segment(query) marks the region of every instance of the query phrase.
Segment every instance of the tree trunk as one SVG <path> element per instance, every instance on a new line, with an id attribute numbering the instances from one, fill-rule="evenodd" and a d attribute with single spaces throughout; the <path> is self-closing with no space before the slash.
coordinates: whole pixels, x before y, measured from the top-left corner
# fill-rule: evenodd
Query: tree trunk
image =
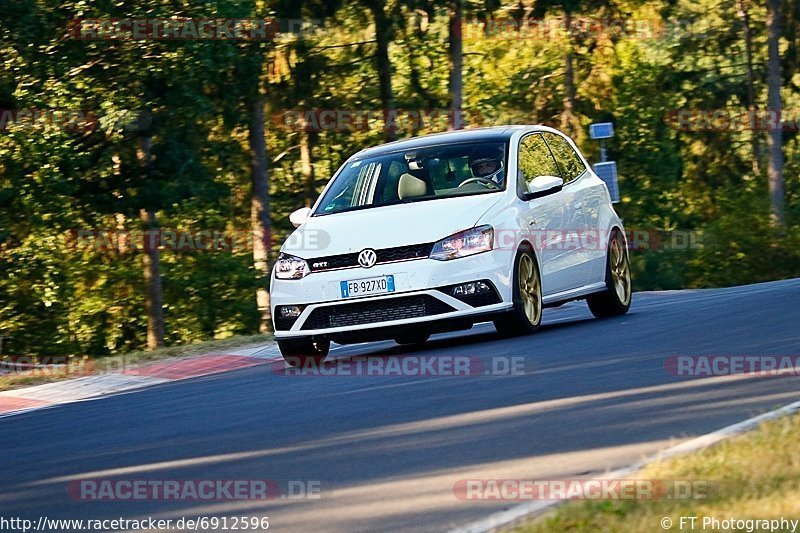
<path id="1" fill-rule="evenodd" d="M 248 141 L 251 154 L 251 179 L 252 185 L 251 208 L 251 221 L 254 267 L 258 281 L 258 287 L 256 293 L 256 299 L 259 315 L 259 331 L 264 334 L 272 331 L 269 293 L 267 288 L 270 273 L 269 256 L 271 241 L 271 230 L 268 169 L 266 146 L 264 116 L 264 101 L 260 98 L 255 98 L 248 106 L 249 121 L 248 128 Z"/>
<path id="2" fill-rule="evenodd" d="M 749 13 L 744 0 L 736 0 L 736 4 L 738 15 L 742 23 L 745 48 L 747 83 L 747 101 L 748 111 L 756 115 L 758 105 L 755 99 L 755 78 L 753 68 L 753 51 L 752 32 Z M 758 132 L 753 131 L 751 136 L 752 156 L 752 165 L 754 176 L 756 178 L 761 176 L 760 165 L 761 152 Z"/>
<path id="3" fill-rule="evenodd" d="M 411 88 L 415 93 L 423 99 L 428 109 L 439 109 L 442 105 L 437 95 L 425 88 L 422 83 L 420 74 L 420 70 L 417 64 L 416 45 L 412 37 L 416 37 L 423 40 L 428 39 L 427 28 L 423 30 L 422 24 L 417 23 L 410 31 L 404 27 L 404 39 L 406 43 L 406 52 L 408 60 L 409 74 L 408 80 Z M 414 133 L 423 128 L 423 120 L 413 121 L 413 129 Z"/>
<path id="4" fill-rule="evenodd" d="M 463 21 L 462 0 L 451 0 L 450 10 L 451 14 L 449 40 L 449 58 L 450 68 L 449 87 L 450 99 L 451 129 L 456 130 L 463 129 Z"/>
<path id="5" fill-rule="evenodd" d="M 308 131 L 305 127 L 300 130 L 300 151 L 301 169 L 304 185 L 305 207 L 311 207 L 316 199 L 317 194 L 316 185 L 315 172 L 313 164 L 313 154 L 312 152 L 315 139 L 315 133 Z"/>
<path id="6" fill-rule="evenodd" d="M 147 346 L 149 350 L 164 346 L 165 333 L 164 328 L 163 295 L 162 279 L 160 269 L 160 252 L 158 246 L 160 240 L 158 236 L 159 227 L 155 211 L 143 209 L 139 213 L 146 232 L 146 250 L 144 256 L 144 276 L 146 291 L 145 307 L 147 316 Z"/>
<path id="7" fill-rule="evenodd" d="M 378 73 L 381 104 L 385 115 L 385 138 L 387 142 L 396 140 L 396 114 L 393 97 L 391 64 L 388 53 L 391 29 L 391 22 L 384 10 L 384 1 L 375 1 L 370 3 L 369 8 L 374 18 L 376 34 L 377 52 L 376 58 Z"/>
<path id="8" fill-rule="evenodd" d="M 574 60 L 574 56 L 571 31 L 572 17 L 570 12 L 565 9 L 564 16 L 564 25 L 566 34 L 568 49 L 564 57 L 564 78 L 565 92 L 563 102 L 563 111 L 561 119 L 561 130 L 574 138 L 578 133 L 576 125 L 575 106 L 576 95 L 575 91 L 574 68 L 573 64 Z"/>
<path id="9" fill-rule="evenodd" d="M 785 221 L 784 206 L 784 194 L 782 136 L 781 112 L 782 108 L 781 93 L 781 71 L 779 45 L 780 31 L 780 14 L 781 4 L 780 0 L 768 0 L 767 5 L 768 12 L 767 21 L 768 45 L 768 107 L 770 112 L 776 114 L 776 120 L 768 135 L 769 157 L 768 180 L 772 222 L 778 225 L 783 225 Z"/>
<path id="10" fill-rule="evenodd" d="M 158 232 L 159 228 L 156 212 L 143 207 L 140 211 L 140 217 L 146 233 L 144 261 L 145 301 L 145 307 L 147 318 L 147 348 L 151 350 L 163 346 L 165 337 L 163 302 L 163 290 L 160 266 L 160 257 Z M 150 171 L 152 141 L 151 137 L 139 137 L 137 147 L 136 154 L 141 173 L 146 179 Z"/>

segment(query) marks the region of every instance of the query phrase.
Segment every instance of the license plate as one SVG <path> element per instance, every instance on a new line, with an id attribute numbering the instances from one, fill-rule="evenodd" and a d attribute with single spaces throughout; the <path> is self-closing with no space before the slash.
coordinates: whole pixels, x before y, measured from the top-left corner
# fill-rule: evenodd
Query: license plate
<path id="1" fill-rule="evenodd" d="M 387 276 L 383 276 L 358 280 L 344 281 L 340 283 L 342 298 L 350 298 L 380 294 L 392 293 L 395 292 L 395 282 L 393 274 Z"/>

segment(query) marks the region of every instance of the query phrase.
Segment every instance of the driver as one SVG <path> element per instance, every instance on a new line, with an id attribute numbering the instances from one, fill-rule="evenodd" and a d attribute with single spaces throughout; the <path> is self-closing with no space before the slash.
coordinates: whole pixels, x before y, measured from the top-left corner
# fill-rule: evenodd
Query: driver
<path id="1" fill-rule="evenodd" d="M 473 150 L 469 158 L 469 167 L 474 178 L 491 181 L 500 188 L 502 187 L 504 178 L 504 168 L 501 150 L 496 147 L 481 147 Z"/>

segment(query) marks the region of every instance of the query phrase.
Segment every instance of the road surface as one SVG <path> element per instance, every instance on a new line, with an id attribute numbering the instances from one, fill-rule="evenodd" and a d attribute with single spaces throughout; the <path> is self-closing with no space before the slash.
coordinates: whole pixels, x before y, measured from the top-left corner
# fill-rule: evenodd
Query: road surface
<path id="1" fill-rule="evenodd" d="M 626 465 L 687 438 L 703 434 L 800 399 L 799 377 L 729 379 L 677 377 L 667 370 L 670 356 L 735 355 L 800 355 L 800 279 L 731 289 L 636 294 L 629 316 L 595 321 L 581 302 L 545 312 L 544 326 L 537 335 L 503 340 L 486 324 L 467 332 L 440 336 L 411 351 L 387 342 L 333 349 L 332 357 L 343 360 L 354 355 L 384 356 L 401 354 L 478 357 L 490 367 L 493 356 L 522 358 L 526 372 L 511 376 L 404 377 L 378 376 L 283 376 L 269 364 L 0 419 L 0 517 L 102 519 L 118 518 L 222 516 L 269 516 L 270 531 L 445 531 L 510 507 L 515 503 L 462 501 L 455 496 L 453 486 L 461 479 L 554 479 L 590 475 Z M 69 482 L 82 479 L 143 480 L 274 480 L 282 485 L 294 480 L 318 483 L 319 498 L 203 502 L 179 501 L 78 501 L 67 495 Z"/>

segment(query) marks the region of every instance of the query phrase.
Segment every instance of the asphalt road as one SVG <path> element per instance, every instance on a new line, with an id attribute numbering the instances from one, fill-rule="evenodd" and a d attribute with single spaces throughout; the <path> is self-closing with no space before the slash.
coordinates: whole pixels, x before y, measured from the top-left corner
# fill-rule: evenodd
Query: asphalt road
<path id="1" fill-rule="evenodd" d="M 544 328 L 534 336 L 501 340 L 487 324 L 460 334 L 441 336 L 413 351 L 387 343 L 335 348 L 333 357 L 343 359 L 354 354 L 464 356 L 479 358 L 490 368 L 493 356 L 524 358 L 526 372 L 512 376 L 407 377 L 285 376 L 265 365 L 0 419 L 0 516 L 96 519 L 199 516 L 269 516 L 270 531 L 444 531 L 509 507 L 514 503 L 461 501 L 454 496 L 453 485 L 461 479 L 547 479 L 588 475 L 628 464 L 686 438 L 703 434 L 800 399 L 800 378 L 684 378 L 671 375 L 665 362 L 674 355 L 800 355 L 800 279 L 732 289 L 637 294 L 629 316 L 601 321 L 592 318 L 583 302 L 545 312 Z M 153 480 L 239 480 L 318 481 L 319 499 L 215 502 L 133 501 L 95 502 L 71 500 L 66 491 L 69 481 L 90 478 Z"/>

